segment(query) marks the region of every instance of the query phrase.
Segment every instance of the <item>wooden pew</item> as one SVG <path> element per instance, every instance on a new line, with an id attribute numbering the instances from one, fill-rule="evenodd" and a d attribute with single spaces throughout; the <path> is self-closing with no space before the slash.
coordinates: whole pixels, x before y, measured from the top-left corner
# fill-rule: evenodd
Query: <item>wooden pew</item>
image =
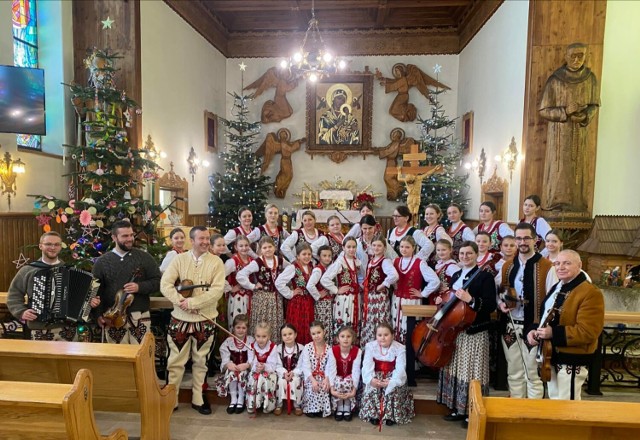
<path id="1" fill-rule="evenodd" d="M 482 397 L 480 383 L 474 379 L 470 385 L 469 408 L 469 424 L 466 440 L 540 440 L 627 440 L 640 437 L 640 403 L 633 403 L 582 401 L 524 399 L 493 397 Z"/>
<path id="2" fill-rule="evenodd" d="M 141 413 L 141 440 L 162 440 L 170 438 L 170 418 L 176 402 L 176 391 L 174 386 L 170 385 L 160 388 L 155 371 L 154 362 L 155 340 L 151 333 L 147 332 L 140 346 L 126 345 L 33 341 L 0 339 L 0 380 L 4 380 L 68 384 L 72 383 L 76 373 L 83 368 L 90 369 L 94 376 L 93 397 L 93 405 L 96 410 L 103 411 L 130 412 Z"/>
<path id="3" fill-rule="evenodd" d="M 124 430 L 118 429 L 108 436 L 101 436 L 96 426 L 93 412 L 92 393 L 93 376 L 89 370 L 81 369 L 77 373 L 73 384 L 47 384 L 28 382 L 0 381 L 0 438 L 5 440 L 18 439 L 58 439 L 81 440 L 127 440 L 128 436 Z"/>

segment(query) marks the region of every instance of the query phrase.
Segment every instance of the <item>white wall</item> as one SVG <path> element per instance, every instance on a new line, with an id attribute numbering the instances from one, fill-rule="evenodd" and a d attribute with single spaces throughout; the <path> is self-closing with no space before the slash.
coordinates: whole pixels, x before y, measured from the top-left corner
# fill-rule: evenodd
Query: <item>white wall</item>
<path id="1" fill-rule="evenodd" d="M 285 199 L 277 199 L 270 191 L 270 202 L 274 203 L 290 212 L 294 202 L 301 201 L 292 193 L 299 193 L 305 182 L 314 188 L 323 180 L 333 181 L 335 175 L 347 180 L 353 180 L 361 190 L 367 185 L 372 185 L 371 191 L 382 194 L 375 201 L 381 205 L 376 212 L 382 215 L 390 215 L 398 203 L 386 201 L 386 189 L 383 179 L 386 160 L 380 160 L 377 155 L 369 155 L 363 160 L 362 156 L 351 156 L 339 165 L 324 156 L 309 156 L 303 148 L 293 154 L 293 179 L 290 185 Z M 453 118 L 457 113 L 458 55 L 441 55 L 439 56 L 351 57 L 351 71 L 364 71 L 366 65 L 372 72 L 377 68 L 387 77 L 391 77 L 391 67 L 396 63 L 415 64 L 428 74 L 435 76 L 432 69 L 436 63 L 442 65 L 442 71 L 439 76 L 440 81 L 451 87 L 451 91 L 439 96 L 447 115 Z M 420 132 L 416 122 L 401 123 L 388 113 L 389 107 L 396 94 L 385 94 L 383 86 L 374 77 L 372 144 L 376 147 L 384 147 L 390 143 L 389 134 L 394 127 L 401 127 L 405 132 L 406 136 L 420 139 Z M 286 94 L 294 112 L 292 116 L 278 123 L 264 124 L 260 135 L 257 139 L 256 149 L 269 132 L 274 132 L 283 127 L 290 129 L 293 139 L 306 138 L 306 84 L 303 80 L 292 92 Z M 267 69 L 278 65 L 279 59 L 270 58 L 258 59 L 229 59 L 227 63 L 227 91 L 240 93 L 241 87 L 241 77 L 238 65 L 243 62 L 248 66 L 244 75 L 244 86 L 250 84 L 261 76 Z M 250 120 L 259 122 L 262 106 L 265 101 L 273 98 L 275 89 L 270 89 L 249 104 Z M 413 88 L 410 92 L 410 100 L 418 109 L 420 115 L 425 118 L 429 116 L 428 100 Z M 279 170 L 280 157 L 276 156 L 267 171 L 267 175 L 274 180 Z M 227 118 L 232 118 L 229 112 L 233 104 L 232 98 L 227 96 Z"/>
<path id="2" fill-rule="evenodd" d="M 479 155 L 483 147 L 487 157 L 487 166 L 485 172 L 485 182 L 493 173 L 495 163 L 494 156 L 503 152 L 508 146 L 513 136 L 520 152 L 522 147 L 522 137 L 527 41 L 528 15 L 529 1 L 506 1 L 460 54 L 458 92 L 458 116 L 470 111 L 474 111 L 473 151 L 465 160 L 470 161 Z M 518 220 L 520 184 L 520 173 L 515 171 L 509 187 L 507 221 L 514 222 Z M 472 173 L 467 181 L 470 186 L 469 196 L 470 200 L 466 217 L 472 219 L 478 219 L 477 211 L 481 202 L 481 186 L 477 174 Z M 498 175 L 503 178 L 510 178 L 505 165 L 498 164 Z"/>
<path id="3" fill-rule="evenodd" d="M 168 158 L 160 160 L 161 166 L 168 172 L 170 160 L 174 162 L 175 173 L 189 180 L 189 214 L 207 214 L 210 189 L 207 178 L 213 169 L 199 168 L 193 184 L 188 171 L 187 157 L 192 146 L 200 159 L 207 159 L 215 166 L 219 166 L 217 156 L 205 153 L 204 126 L 204 110 L 218 114 L 225 115 L 225 58 L 179 16 L 163 2 L 140 1 L 141 14 L 142 103 L 143 107 L 142 122 L 143 142 L 150 134 L 157 148 L 167 152 Z"/>
<path id="4" fill-rule="evenodd" d="M 640 174 L 637 169 L 640 164 L 640 123 L 640 88 L 638 84 L 637 73 L 640 68 L 640 59 L 635 55 L 640 37 L 640 31 L 637 24 L 640 20 L 640 2 L 618 1 L 608 0 L 607 5 L 604 45 L 603 71 L 601 81 L 601 103 L 599 119 L 595 190 L 594 199 L 594 215 L 640 215 L 640 197 L 637 192 L 640 187 Z"/>

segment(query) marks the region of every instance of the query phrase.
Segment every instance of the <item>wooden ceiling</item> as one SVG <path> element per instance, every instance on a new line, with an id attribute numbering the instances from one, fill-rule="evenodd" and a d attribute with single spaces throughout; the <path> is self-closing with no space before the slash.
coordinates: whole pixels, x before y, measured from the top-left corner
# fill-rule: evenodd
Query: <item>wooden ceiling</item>
<path id="1" fill-rule="evenodd" d="M 372 55 L 455 54 L 461 51 L 497 9 L 504 0 L 315 0 L 315 13 L 323 39 L 335 52 L 349 56 Z M 166 0 L 164 1 L 226 57 L 278 57 L 295 49 L 301 42 L 311 17 L 312 0 Z"/>

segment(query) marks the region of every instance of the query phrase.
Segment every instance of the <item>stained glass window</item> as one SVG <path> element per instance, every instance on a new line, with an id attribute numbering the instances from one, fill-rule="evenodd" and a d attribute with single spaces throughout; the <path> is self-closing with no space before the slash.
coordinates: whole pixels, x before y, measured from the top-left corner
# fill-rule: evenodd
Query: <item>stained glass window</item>
<path id="1" fill-rule="evenodd" d="M 36 0 L 12 0 L 12 10 L 14 58 L 14 65 L 20 67 L 25 67 L 38 68 L 37 25 Z M 41 151 L 41 137 L 34 135 L 27 135 L 19 134 L 17 137 L 17 147 Z"/>

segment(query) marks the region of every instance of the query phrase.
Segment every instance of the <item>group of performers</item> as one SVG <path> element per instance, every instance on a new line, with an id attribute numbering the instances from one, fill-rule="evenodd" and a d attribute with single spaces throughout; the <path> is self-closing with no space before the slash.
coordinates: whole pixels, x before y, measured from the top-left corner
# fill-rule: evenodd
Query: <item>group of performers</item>
<path id="1" fill-rule="evenodd" d="M 379 426 L 408 423 L 414 415 L 413 399 L 407 383 L 405 346 L 411 341 L 402 307 L 407 304 L 440 304 L 440 295 L 449 290 L 477 314 L 473 323 L 457 337 L 453 358 L 439 373 L 437 401 L 452 409 L 446 420 L 467 422 L 469 381 L 480 380 L 484 394 L 489 392 L 489 331 L 491 315 L 498 307 L 503 322 L 501 339 L 508 365 L 509 388 L 512 397 L 543 398 L 544 389 L 537 372 L 537 346 L 545 341 L 553 342 L 552 373 L 547 392 L 551 398 L 577 399 L 604 322 L 604 304 L 601 292 L 587 280 L 577 253 L 562 249 L 561 236 L 536 214 L 541 203 L 537 196 L 527 196 L 523 208 L 525 216 L 513 231 L 506 223 L 494 218 L 497 210 L 492 202 L 481 203 L 478 226 L 473 230 L 462 222 L 462 208 L 454 203 L 445 210 L 451 226 L 441 226 L 443 211 L 433 203 L 424 208 L 425 229 L 414 228 L 409 208 L 399 205 L 393 212 L 394 227 L 383 236 L 370 204 L 361 207 L 361 220 L 344 236 L 339 216 L 329 217 L 326 234 L 316 229 L 314 212 L 303 212 L 300 227 L 290 234 L 279 225 L 278 206 L 265 206 L 265 223 L 253 228 L 253 213 L 246 207 L 238 212 L 239 225 L 222 236 L 196 225 L 190 232 L 191 250 L 184 251 L 185 235 L 180 228 L 171 232 L 172 249 L 159 267 L 146 252 L 133 248 L 133 231 L 129 222 L 115 222 L 112 231 L 115 248 L 97 259 L 92 272 L 101 285 L 91 305 L 109 343 L 139 343 L 149 326 L 149 294 L 158 290 L 174 304 L 168 331 L 168 381 L 179 387 L 187 361 L 192 359 L 192 407 L 202 414 L 212 413 L 203 391 L 218 322 L 226 320 L 228 337 L 220 344 L 221 372 L 216 384 L 219 395 L 231 396 L 227 413 L 256 412 L 290 413 L 349 420 L 357 406 L 361 418 Z M 30 277 L 38 267 L 59 265 L 61 237 L 49 232 L 41 238 L 42 260 L 19 271 L 9 290 L 8 308 L 18 318 L 29 322 L 33 339 L 78 340 L 72 324 L 43 326 L 23 298 L 31 292 Z M 118 289 L 134 296 L 123 327 L 112 326 L 103 313 L 113 305 Z M 543 254 L 537 251 L 545 243 Z"/>

